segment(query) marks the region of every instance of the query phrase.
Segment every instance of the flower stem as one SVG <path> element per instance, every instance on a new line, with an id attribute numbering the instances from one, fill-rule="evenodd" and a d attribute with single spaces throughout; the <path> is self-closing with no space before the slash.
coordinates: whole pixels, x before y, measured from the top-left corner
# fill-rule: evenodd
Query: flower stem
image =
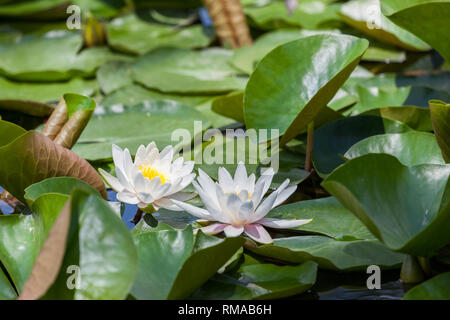
<path id="1" fill-rule="evenodd" d="M 307 129 L 307 146 L 306 155 L 305 166 L 305 170 L 311 172 L 312 170 L 312 157 L 314 138 L 314 123 L 313 121 L 308 124 Z"/>

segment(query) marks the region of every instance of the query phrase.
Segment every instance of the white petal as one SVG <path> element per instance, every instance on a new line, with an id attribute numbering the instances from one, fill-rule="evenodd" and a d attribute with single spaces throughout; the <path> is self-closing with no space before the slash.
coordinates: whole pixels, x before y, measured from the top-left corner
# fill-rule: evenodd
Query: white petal
<path id="1" fill-rule="evenodd" d="M 227 226 L 230 226 L 227 224 L 215 223 L 208 226 L 204 227 L 200 229 L 203 233 L 210 235 L 214 235 L 219 233 L 223 231 Z"/>
<path id="2" fill-rule="evenodd" d="M 278 195 L 278 193 L 274 192 L 268 196 L 258 207 L 255 212 L 255 213 L 252 217 L 252 222 L 256 221 L 263 218 L 264 216 L 268 214 L 273 207 L 273 205 Z"/>
<path id="3" fill-rule="evenodd" d="M 155 200 L 158 199 L 159 199 L 165 196 L 170 188 L 171 188 L 171 184 L 167 182 L 166 183 L 158 185 L 157 186 L 153 191 L 152 194 Z M 157 178 L 151 179 L 153 180 L 159 178 L 158 176 Z"/>
<path id="4" fill-rule="evenodd" d="M 132 183 L 136 192 L 145 192 L 146 190 L 146 184 L 149 183 L 149 180 L 144 177 L 142 173 L 138 170 L 136 166 L 133 166 L 132 170 L 131 168 L 131 173 Z"/>
<path id="5" fill-rule="evenodd" d="M 146 149 L 144 145 L 140 145 L 136 153 L 135 160 L 134 162 L 136 166 L 139 166 L 143 164 L 145 160 L 146 154 Z"/>
<path id="6" fill-rule="evenodd" d="M 191 199 L 195 197 L 196 195 L 196 193 L 192 192 L 178 192 L 173 194 L 167 197 L 170 199 L 174 199 L 180 201 L 186 201 Z"/>
<path id="7" fill-rule="evenodd" d="M 244 227 L 244 230 L 245 234 L 254 240 L 261 243 L 265 244 L 269 244 L 273 242 L 273 240 L 270 235 L 265 229 L 264 227 L 258 224 L 249 224 Z"/>
<path id="8" fill-rule="evenodd" d="M 201 188 L 199 184 L 194 181 L 192 183 L 194 187 L 197 191 L 205 206 L 210 213 L 215 217 L 215 213 L 220 213 L 221 209 L 218 203 L 217 198 L 212 196 L 211 192 L 207 192 Z"/>
<path id="9" fill-rule="evenodd" d="M 181 208 L 172 201 L 173 199 L 166 198 L 162 198 L 153 202 L 154 207 L 160 207 L 173 211 L 182 211 L 185 210 Z"/>
<path id="10" fill-rule="evenodd" d="M 176 200 L 172 200 L 173 204 L 174 203 L 182 209 L 186 211 L 192 215 L 201 219 L 205 219 L 209 221 L 214 221 L 208 211 L 202 208 L 197 207 L 187 203 Z"/>
<path id="11" fill-rule="evenodd" d="M 273 207 L 275 207 L 281 204 L 285 201 L 294 193 L 297 188 L 297 186 L 292 186 L 290 187 L 278 194 L 276 201 L 275 202 L 273 205 Z M 278 193 L 278 189 L 277 192 Z"/>
<path id="12" fill-rule="evenodd" d="M 271 184 L 274 175 L 266 174 L 260 177 L 256 183 L 255 188 L 254 194 L 251 197 L 254 203 L 255 209 L 259 204 L 268 190 Z"/>
<path id="13" fill-rule="evenodd" d="M 276 191 L 279 193 L 280 193 L 289 185 L 290 179 L 285 179 L 287 180 L 284 180 L 282 184 L 278 187 Z"/>
<path id="14" fill-rule="evenodd" d="M 124 191 L 117 193 L 116 199 L 119 200 L 119 201 L 135 205 L 136 204 L 137 204 L 140 202 L 136 194 L 130 192 Z"/>
<path id="15" fill-rule="evenodd" d="M 247 173 L 245 165 L 241 162 L 240 161 L 235 172 L 234 181 L 235 186 L 239 189 L 237 190 L 239 190 L 245 187 L 247 182 Z"/>
<path id="16" fill-rule="evenodd" d="M 123 190 L 124 188 L 118 179 L 110 174 L 104 170 L 100 168 L 99 167 L 99 171 L 101 175 L 110 187 L 116 191 L 117 192 L 119 192 Z"/>
<path id="17" fill-rule="evenodd" d="M 168 145 L 162 150 L 160 154 L 160 158 L 172 162 L 173 157 L 174 153 L 173 147 L 170 145 Z"/>
<path id="18" fill-rule="evenodd" d="M 235 186 L 234 182 L 230 174 L 225 168 L 221 167 L 220 167 L 218 171 L 218 180 L 219 184 L 224 192 L 234 192 Z"/>
<path id="19" fill-rule="evenodd" d="M 123 170 L 123 150 L 119 147 L 117 145 L 113 144 L 112 147 L 112 154 L 115 167 Z"/>
<path id="20" fill-rule="evenodd" d="M 242 201 L 240 199 L 236 194 L 232 193 L 228 196 L 226 204 L 227 213 L 231 215 L 230 217 L 233 222 L 237 224 L 243 222 L 240 218 L 239 210 L 242 205 Z"/>
<path id="21" fill-rule="evenodd" d="M 298 219 L 288 220 L 272 218 L 264 218 L 254 223 L 257 223 L 267 227 L 274 228 L 284 229 L 287 228 L 294 228 L 308 223 L 312 221 L 312 219 Z"/>
<path id="22" fill-rule="evenodd" d="M 126 147 L 123 153 L 123 168 L 124 172 L 129 180 L 130 181 L 131 181 L 130 179 L 132 176 L 132 169 L 134 166 L 129 150 Z"/>
<path id="23" fill-rule="evenodd" d="M 248 178 L 247 181 L 245 189 L 251 194 L 254 192 L 255 186 L 255 181 L 256 179 L 255 174 L 252 173 Z"/>
<path id="24" fill-rule="evenodd" d="M 224 232 L 227 237 L 236 237 L 242 234 L 244 230 L 244 227 L 242 226 L 237 226 L 229 225 L 224 228 Z"/>
<path id="25" fill-rule="evenodd" d="M 138 197 L 140 200 L 140 202 L 145 203 L 147 205 L 151 204 L 154 200 L 150 193 L 140 192 L 138 193 Z"/>
<path id="26" fill-rule="evenodd" d="M 199 176 L 198 176 L 197 180 L 203 190 L 215 190 L 215 185 L 214 181 L 203 171 L 204 170 L 198 169 Z"/>
<path id="27" fill-rule="evenodd" d="M 186 161 L 188 162 L 184 162 L 183 166 L 181 168 L 177 173 L 177 175 L 181 176 L 185 176 L 189 174 L 193 171 L 195 163 L 193 162 L 195 161 Z"/>
<path id="28" fill-rule="evenodd" d="M 246 223 L 250 221 L 251 217 L 254 213 L 254 208 L 253 203 L 251 200 L 247 200 L 242 204 L 240 208 L 239 213 L 240 220 L 245 222 Z"/>

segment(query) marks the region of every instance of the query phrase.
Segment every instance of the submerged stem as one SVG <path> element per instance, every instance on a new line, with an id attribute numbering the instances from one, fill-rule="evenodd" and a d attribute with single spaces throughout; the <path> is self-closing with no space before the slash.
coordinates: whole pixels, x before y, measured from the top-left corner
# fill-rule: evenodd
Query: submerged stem
<path id="1" fill-rule="evenodd" d="M 417 258 L 413 256 L 409 255 L 405 255 L 405 256 L 401 270 L 400 278 L 403 282 L 408 283 L 416 283 L 421 282 L 425 280 L 425 277 Z"/>

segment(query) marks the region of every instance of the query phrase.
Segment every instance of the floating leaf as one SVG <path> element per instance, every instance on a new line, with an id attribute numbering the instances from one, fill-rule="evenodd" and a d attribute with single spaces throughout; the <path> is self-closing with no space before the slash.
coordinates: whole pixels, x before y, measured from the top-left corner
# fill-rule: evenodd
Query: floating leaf
<path id="1" fill-rule="evenodd" d="M 0 300 L 12 300 L 18 297 L 17 296 L 17 295 L 9 280 L 2 270 L 0 268 Z"/>
<path id="2" fill-rule="evenodd" d="M 139 85 L 133 84 L 121 88 L 110 94 L 104 97 L 100 104 L 103 107 L 107 108 L 111 107 L 115 108 L 124 107 L 131 107 L 145 102 L 146 101 L 152 102 L 162 100 L 172 100 L 188 106 L 196 106 L 210 99 L 210 96 L 195 96 L 191 95 L 169 94 L 147 89 Z"/>
<path id="3" fill-rule="evenodd" d="M 344 21 L 353 27 L 362 31 L 378 40 L 390 43 L 408 50 L 421 51 L 425 51 L 430 50 L 430 47 L 424 42 L 412 34 L 393 23 L 381 13 L 380 4 L 380 0 L 352 0 L 342 5 L 340 13 Z"/>
<path id="4" fill-rule="evenodd" d="M 349 148 L 356 143 L 370 136 L 386 133 L 400 133 L 410 131 L 411 129 L 399 122 L 388 119 L 385 119 L 373 116 L 361 115 L 361 116 L 346 118 L 332 122 L 316 130 L 314 136 L 314 145 L 312 161 L 316 170 L 321 177 L 324 177 L 330 173 L 337 167 L 344 162 L 342 157 Z"/>
<path id="5" fill-rule="evenodd" d="M 441 53 L 446 60 L 450 62 L 450 34 L 442 27 L 450 24 L 450 1 L 410 0 L 401 1 L 389 0 L 381 0 L 381 7 L 382 11 L 392 22 L 419 37 Z M 421 20 L 424 23 L 416 23 Z"/>
<path id="6" fill-rule="evenodd" d="M 35 261 L 29 277 L 19 297 L 19 300 L 37 300 L 43 296 L 54 282 L 59 272 L 66 248 L 66 240 L 69 232 L 71 216 L 70 203 L 69 201 L 59 213 L 50 229 Z"/>
<path id="7" fill-rule="evenodd" d="M 70 196 L 74 189 L 80 189 L 85 190 L 91 193 L 100 195 L 97 190 L 85 182 L 81 180 L 75 178 L 69 177 L 55 177 L 53 178 L 49 178 L 37 183 L 31 185 L 25 189 L 24 197 L 26 200 L 29 207 L 32 207 L 34 201 L 42 195 L 48 193 L 56 193 L 65 195 Z"/>
<path id="8" fill-rule="evenodd" d="M 133 84 L 131 77 L 131 73 L 130 66 L 129 62 L 123 61 L 111 61 L 104 64 L 98 69 L 97 74 L 97 79 L 101 89 L 103 93 L 108 94 L 123 87 L 125 87 Z"/>
<path id="9" fill-rule="evenodd" d="M 409 167 L 401 164 L 397 158 L 386 154 L 367 154 L 349 161 L 332 172 L 321 185 L 357 216 L 377 238 L 393 250 L 417 256 L 430 256 L 436 250 L 450 242 L 450 235 L 448 231 L 450 224 L 449 188 L 448 179 L 450 175 L 450 165 L 426 164 Z"/>
<path id="10" fill-rule="evenodd" d="M 158 148 L 161 149 L 168 145 L 175 145 L 179 143 L 186 144 L 190 144 L 191 140 L 183 141 L 177 140 L 181 137 L 174 137 L 172 140 L 172 133 L 176 130 L 183 130 L 183 133 L 190 133 L 190 139 L 194 139 L 194 133 L 198 134 L 199 132 L 194 132 L 194 121 L 201 121 L 200 131 L 206 129 L 209 125 L 209 121 L 200 113 L 194 109 L 176 102 L 167 100 L 165 101 L 155 101 L 132 107 L 122 108 L 110 108 L 101 113 L 94 115 L 81 136 L 77 144 L 73 147 L 73 151 L 83 158 L 90 160 L 108 160 L 112 158 L 111 144 L 115 144 L 122 148 L 129 148 L 132 155 L 136 152 L 138 147 L 142 144 L 146 145 L 152 141 L 156 141 Z"/>
<path id="11" fill-rule="evenodd" d="M 55 194 L 50 197 L 50 201 L 46 203 L 49 209 L 45 215 L 41 214 L 40 210 L 36 210 L 33 214 L 27 215 L 14 214 L 5 216 L 0 215 L 0 237 L 2 238 L 0 244 L 0 260 L 7 271 L 19 293 L 21 292 L 31 272 L 35 260 L 46 238 L 52 227 L 53 223 L 67 200 L 67 196 Z M 38 201 L 36 209 L 42 205 Z"/>
<path id="12" fill-rule="evenodd" d="M 167 226 L 163 229 L 136 234 L 134 238 L 138 250 L 139 264 L 137 276 L 131 294 L 138 299 L 182 299 L 187 297 L 216 273 L 243 244 L 244 239 L 240 237 L 222 239 L 205 235 L 200 231 L 195 238 L 191 226 L 183 230 L 173 229 Z"/>
<path id="13" fill-rule="evenodd" d="M 394 156 L 403 164 L 407 166 L 413 166 L 421 164 L 446 164 L 441 154 L 439 147 L 433 134 L 422 132 L 406 132 L 408 133 L 394 134 L 384 134 L 372 136 L 361 141 L 352 146 L 343 156 L 347 159 L 352 159 L 366 154 L 381 153 L 389 154 Z"/>
<path id="14" fill-rule="evenodd" d="M 128 59 L 128 58 L 111 52 L 108 48 L 102 47 L 86 49 L 79 52 L 83 44 L 83 40 L 79 34 L 67 31 L 59 30 L 51 31 L 43 35 L 30 34 L 22 37 L 13 43 L 4 46 L 0 45 L 0 73 L 12 79 L 24 81 L 57 81 L 66 80 L 78 76 L 86 76 L 93 75 L 96 69 L 102 64 L 108 61 L 118 59 Z"/>
<path id="15" fill-rule="evenodd" d="M 340 5 L 338 4 L 327 4 L 322 1 L 313 1 L 301 1 L 295 10 L 290 14 L 283 3 L 281 1 L 269 2 L 269 4 L 262 6 L 248 6 L 244 7 L 244 12 L 250 19 L 251 23 L 263 29 L 268 29 L 292 27 L 301 27 L 307 29 L 317 29 L 325 27 L 329 25 L 336 24 L 340 19 L 338 14 Z"/>
<path id="16" fill-rule="evenodd" d="M 2 145 L 0 145 L 0 184 L 14 196 L 21 201 L 25 203 L 24 194 L 24 189 L 30 185 L 50 177 L 65 176 L 77 178 L 86 182 L 99 191 L 102 196 L 106 197 L 106 192 L 103 181 L 94 168 L 91 167 L 87 161 L 81 158 L 71 151 L 56 144 L 48 138 L 36 131 L 30 131 L 13 137 L 8 141 L 2 141 Z M 6 121 L 0 121 L 0 128 L 11 127 Z"/>
<path id="17" fill-rule="evenodd" d="M 134 54 L 141 55 L 158 48 L 166 47 L 190 49 L 207 47 L 211 43 L 214 33 L 211 29 L 204 28 L 200 25 L 196 25 L 185 27 L 181 29 L 175 26 L 157 23 L 148 19 L 141 18 L 134 14 L 119 17 L 113 20 L 106 25 L 108 36 L 108 41 L 111 47 L 119 51 Z"/>
<path id="18" fill-rule="evenodd" d="M 263 58 L 250 78 L 244 95 L 244 111 L 247 128 L 263 129 L 278 129 L 283 137 L 281 142 L 282 146 L 301 132 L 330 101 L 358 63 L 362 55 L 368 46 L 368 41 L 350 36 L 336 35 L 315 35 L 290 42 L 276 48 Z M 321 63 L 320 71 L 316 67 L 317 63 Z"/>
<path id="19" fill-rule="evenodd" d="M 252 46 L 247 46 L 236 49 L 230 62 L 236 68 L 250 75 L 254 70 L 258 62 L 271 51 L 277 47 L 288 42 L 307 36 L 310 36 L 316 34 L 331 33 L 331 31 L 317 31 L 305 30 L 285 29 L 281 29 L 263 35 L 256 40 Z"/>
<path id="20" fill-rule="evenodd" d="M 237 71 L 228 64 L 232 56 L 232 51 L 216 48 L 207 49 L 202 51 L 193 51 L 185 49 L 172 49 L 158 49 L 138 58 L 132 65 L 132 71 L 133 79 L 144 86 L 166 92 L 216 93 L 244 89 L 247 79 L 244 77 L 239 77 Z"/>
<path id="21" fill-rule="evenodd" d="M 437 141 L 442 151 L 442 154 L 446 162 L 449 163 L 450 161 L 450 129 L 449 125 L 450 121 L 450 105 L 441 101 L 433 100 L 430 102 L 430 106 L 431 118 Z"/>
<path id="22" fill-rule="evenodd" d="M 377 240 L 356 240 L 353 238 L 345 239 L 335 239 L 324 236 L 312 235 L 310 236 L 297 236 L 275 239 L 273 245 L 265 245 L 253 247 L 249 250 L 257 254 L 274 259 L 292 263 L 301 263 L 307 261 L 314 261 L 319 264 L 320 268 L 337 271 L 357 271 L 366 270 L 367 266 L 375 264 L 383 268 L 390 269 L 398 267 L 403 259 L 401 254 L 394 253 Z"/>
<path id="23" fill-rule="evenodd" d="M 54 108 L 50 103 L 59 100 L 65 92 L 71 92 L 81 94 L 88 96 L 92 95 L 96 90 L 97 84 L 91 80 L 73 79 L 67 82 L 61 83 L 30 83 L 14 82 L 0 77 L 0 109 L 11 111 L 15 111 L 34 116 L 44 117 L 50 115 Z"/>
<path id="24" fill-rule="evenodd" d="M 72 193 L 71 202 L 71 213 L 72 217 L 70 233 L 68 238 L 66 252 L 60 272 L 55 282 L 46 294 L 44 299 L 58 299 L 65 300 L 69 299 L 84 300 L 115 300 L 124 299 L 128 294 L 135 277 L 137 266 L 137 258 L 136 249 L 129 231 L 107 202 L 96 195 L 80 190 L 76 190 Z M 75 270 L 69 267 L 79 267 L 79 283 L 72 289 L 68 287 L 67 282 L 71 283 L 68 278 Z"/>
<path id="25" fill-rule="evenodd" d="M 0 6 L 0 16 L 33 19 L 37 20 L 44 19 L 51 19 L 66 18 L 67 14 L 65 9 L 69 6 L 70 2 L 66 0 L 43 0 L 39 1 L 23 1 L 12 3 L 8 3 Z"/>
<path id="26" fill-rule="evenodd" d="M 317 264 L 311 261 L 309 261 L 297 266 L 279 266 L 272 264 L 256 264 L 244 266 L 240 269 L 239 280 L 225 275 L 218 275 L 210 280 L 189 298 L 196 299 L 233 300 L 254 299 L 279 299 L 300 294 L 310 289 L 315 282 L 317 273 Z"/>
<path id="27" fill-rule="evenodd" d="M 333 197 L 302 201 L 278 207 L 271 211 L 268 217 L 288 220 L 293 219 L 312 219 L 311 223 L 295 228 L 297 230 L 306 231 L 320 234 L 335 238 L 351 237 L 355 239 L 376 239 L 359 219 L 354 216 L 352 212 L 344 207 Z"/>
<path id="28" fill-rule="evenodd" d="M 450 285 L 450 272 L 446 272 L 438 275 L 416 286 L 408 291 L 403 298 L 403 300 L 450 300 L 450 295 L 448 289 Z"/>

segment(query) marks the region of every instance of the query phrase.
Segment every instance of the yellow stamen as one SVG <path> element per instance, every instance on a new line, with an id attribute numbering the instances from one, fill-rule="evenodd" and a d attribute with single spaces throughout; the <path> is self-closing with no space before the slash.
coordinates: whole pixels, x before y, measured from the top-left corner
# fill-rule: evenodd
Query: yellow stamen
<path id="1" fill-rule="evenodd" d="M 142 165 L 144 166 L 139 166 L 138 169 L 142 172 L 143 176 L 151 180 L 157 177 L 160 177 L 161 184 L 164 184 L 168 179 L 166 176 L 156 169 L 151 167 L 150 165 Z"/>

